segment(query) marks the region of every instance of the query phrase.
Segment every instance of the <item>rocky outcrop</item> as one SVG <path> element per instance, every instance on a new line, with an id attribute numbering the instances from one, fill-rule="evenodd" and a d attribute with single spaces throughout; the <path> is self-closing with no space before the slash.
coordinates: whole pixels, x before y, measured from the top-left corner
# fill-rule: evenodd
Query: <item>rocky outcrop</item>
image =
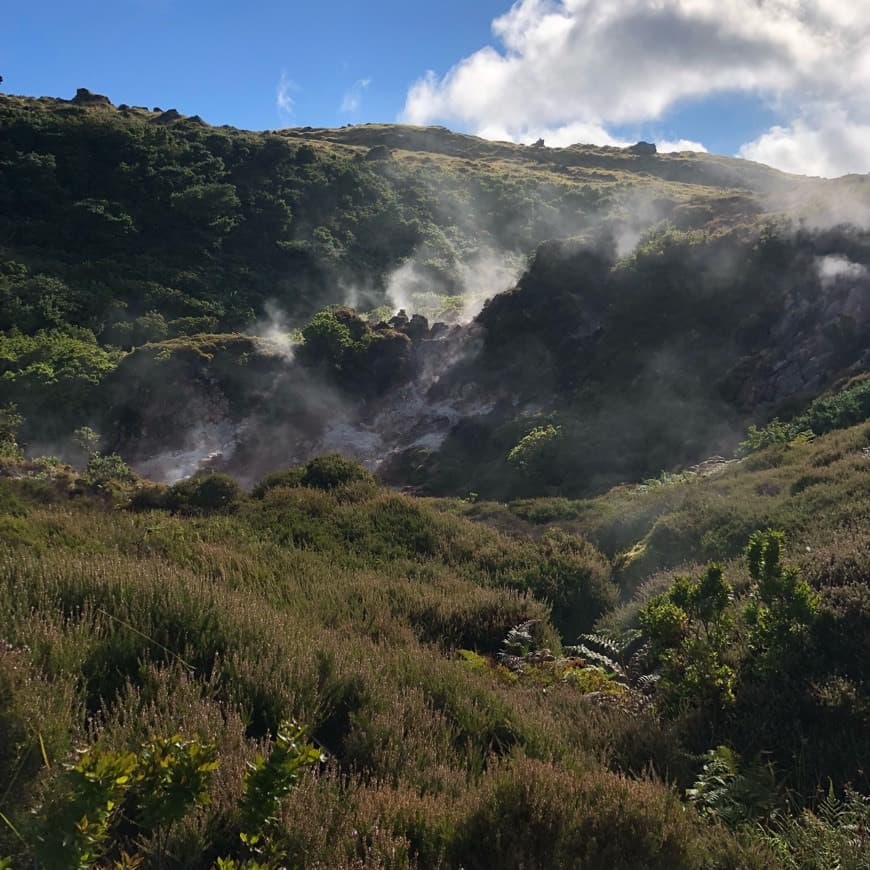
<path id="1" fill-rule="evenodd" d="M 645 141 L 640 141 L 626 149 L 631 153 L 638 155 L 646 156 L 657 155 L 657 147 L 654 143 L 650 143 Z"/>
<path id="2" fill-rule="evenodd" d="M 104 106 L 111 107 L 112 104 L 108 97 L 103 95 L 94 93 L 85 88 L 78 88 L 76 94 L 70 102 L 76 105 L 89 106 Z"/>
<path id="3" fill-rule="evenodd" d="M 182 119 L 183 117 L 176 109 L 170 109 L 160 113 L 157 117 L 153 119 L 153 123 L 160 125 L 167 125 Z"/>

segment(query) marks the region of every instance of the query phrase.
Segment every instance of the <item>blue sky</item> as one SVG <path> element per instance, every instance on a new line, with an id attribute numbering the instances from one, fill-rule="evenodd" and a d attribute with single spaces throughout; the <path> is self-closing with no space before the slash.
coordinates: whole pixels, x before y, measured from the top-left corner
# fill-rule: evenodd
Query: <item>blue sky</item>
<path id="1" fill-rule="evenodd" d="M 619 144 L 641 138 L 701 145 L 716 153 L 736 153 L 793 171 L 832 175 L 870 169 L 870 117 L 862 95 L 870 84 L 870 65 L 860 60 L 870 37 L 870 0 L 765 0 L 694 0 L 516 0 L 397 0 L 229 3 L 224 0 L 134 0 L 63 2 L 16 3 L 14 12 L 7 10 L 0 33 L 0 70 L 7 93 L 71 97 L 78 86 L 106 94 L 115 102 L 177 109 L 212 122 L 259 130 L 291 125 L 331 126 L 371 120 L 446 124 L 454 129 L 525 142 L 542 134 L 552 145 L 578 141 Z"/>
<path id="2" fill-rule="evenodd" d="M 408 87 L 429 68 L 445 71 L 458 59 L 490 39 L 490 22 L 510 5 L 501 0 L 441 0 L 437 3 L 402 0 L 302 2 L 253 1 L 247 4 L 222 0 L 118 0 L 114 2 L 21 2 L 6 16 L 0 35 L 0 68 L 6 92 L 69 97 L 81 86 L 109 95 L 115 103 L 168 107 L 202 115 L 207 121 L 255 129 L 273 128 L 286 122 L 276 107 L 275 91 L 282 72 L 293 82 L 294 122 L 301 125 L 339 125 L 355 120 L 395 121 L 401 110 Z M 340 111 L 345 94 L 360 80 L 368 80 L 358 112 Z"/>

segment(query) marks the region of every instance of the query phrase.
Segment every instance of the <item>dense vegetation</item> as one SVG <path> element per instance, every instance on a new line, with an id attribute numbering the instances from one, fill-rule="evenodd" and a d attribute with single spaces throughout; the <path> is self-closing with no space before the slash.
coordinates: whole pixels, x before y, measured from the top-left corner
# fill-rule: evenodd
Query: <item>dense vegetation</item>
<path id="1" fill-rule="evenodd" d="M 817 438 L 772 446 L 709 473 L 621 488 L 593 501 L 543 499 L 507 504 L 413 499 L 385 491 L 360 467 L 334 456 L 272 476 L 249 497 L 230 480 L 209 474 L 168 489 L 117 474 L 111 487 L 55 464 L 8 459 L 2 487 L 2 689 L 4 849 L 24 862 L 65 834 L 88 846 L 78 866 L 135 855 L 148 866 L 200 866 L 259 858 L 268 866 L 521 866 L 857 867 L 866 866 L 868 694 L 868 425 L 864 424 Z M 91 769 L 124 778 L 117 793 L 81 791 Z M 104 808 L 85 842 L 77 814 L 86 799 Z M 153 754 L 171 758 L 154 788 Z M 251 803 L 262 809 L 259 826 L 251 821 Z M 786 537 L 754 529 L 784 528 Z M 283 723 L 306 722 L 304 733 Z"/>
<path id="2" fill-rule="evenodd" d="M 72 100 L 0 98 L 0 867 L 357 867 L 870 868 L 870 378 L 870 235 L 841 221 L 836 208 L 868 196 L 862 179 L 827 182 L 794 179 L 752 164 L 704 155 L 635 155 L 629 149 L 526 148 L 433 130 L 379 125 L 250 134 L 155 109 L 118 106 L 83 90 Z M 467 320 L 515 263 L 529 257 L 527 270 L 465 325 L 430 324 L 422 315 Z M 363 456 L 370 466 L 323 449 L 323 442 Z"/>
<path id="3" fill-rule="evenodd" d="M 867 185 L 799 180 L 756 165 L 704 155 L 637 155 L 626 149 L 526 148 L 428 129 L 366 125 L 335 130 L 293 130 L 258 134 L 207 125 L 174 112 L 114 105 L 84 90 L 70 101 L 0 96 L 0 399 L 16 403 L 25 420 L 24 443 L 71 459 L 70 436 L 83 425 L 99 431 L 105 445 L 163 478 L 180 474 L 146 464 L 157 454 L 201 446 L 204 427 L 225 433 L 198 453 L 233 452 L 224 467 L 250 483 L 277 466 L 310 458 L 324 429 L 343 414 L 364 428 L 409 381 L 438 388 L 428 404 L 472 394 L 487 415 L 458 413 L 440 449 L 379 430 L 385 444 L 365 461 L 392 459 L 386 478 L 430 492 L 511 497 L 548 493 L 577 496 L 733 449 L 746 424 L 818 395 L 840 378 L 865 369 L 866 306 L 860 301 L 870 259 L 866 232 L 834 223 L 829 204 L 864 203 Z M 473 314 L 485 297 L 512 286 L 513 266 L 533 257 L 514 290 L 495 297 L 432 371 L 432 349 L 445 339 L 421 318 L 392 318 L 398 300 L 436 318 Z M 537 429 L 555 433 L 522 459 L 506 460 L 523 440 Z M 811 221 L 804 226 L 772 215 L 785 207 Z"/>
<path id="4" fill-rule="evenodd" d="M 686 467 L 713 454 L 732 455 L 746 424 L 764 414 L 795 418 L 781 438 L 789 441 L 802 427 L 820 433 L 867 418 L 866 390 L 857 390 L 836 409 L 820 401 L 798 419 L 796 412 L 830 387 L 835 394 L 851 376 L 866 371 L 869 309 L 863 300 L 869 292 L 870 236 L 855 227 L 820 233 L 770 225 L 761 230 L 744 228 L 717 233 L 657 230 L 644 239 L 629 259 L 615 262 L 609 239 L 555 242 L 541 246 L 516 288 L 490 299 L 477 319 L 484 332 L 481 355 L 452 374 L 458 381 L 477 380 L 482 395 L 510 396 L 511 401 L 454 428 L 438 451 L 413 450 L 396 466 L 395 480 L 412 480 L 434 493 L 475 493 L 500 498 L 543 494 L 580 495 L 656 474 L 663 468 Z M 818 264 L 847 249 L 855 276 L 824 286 Z"/>

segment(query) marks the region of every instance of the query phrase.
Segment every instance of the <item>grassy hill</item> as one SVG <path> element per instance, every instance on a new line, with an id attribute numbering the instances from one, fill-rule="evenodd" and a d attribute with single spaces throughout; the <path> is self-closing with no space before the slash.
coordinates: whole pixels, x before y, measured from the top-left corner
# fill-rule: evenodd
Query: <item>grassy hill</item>
<path id="1" fill-rule="evenodd" d="M 291 866 L 491 866 L 822 867 L 832 855 L 849 867 L 867 866 L 859 841 L 868 810 L 859 797 L 820 808 L 818 787 L 866 789 L 868 625 L 868 426 L 864 424 L 807 442 L 770 447 L 743 461 L 690 477 L 617 490 L 594 501 L 534 500 L 505 505 L 416 499 L 383 490 L 359 467 L 329 459 L 265 479 L 251 497 L 207 478 L 174 488 L 77 476 L 64 467 L 6 461 L 2 492 L 0 671 L 4 827 L 0 839 L 7 852 L 50 854 L 65 823 L 69 861 L 80 843 L 65 803 L 78 797 L 76 776 L 61 764 L 76 745 L 106 765 L 178 733 L 183 746 L 211 747 L 220 765 L 170 825 L 151 822 L 143 786 L 129 785 L 120 810 L 107 813 L 93 852 L 115 860 L 124 847 L 152 866 L 201 866 L 249 852 L 238 836 L 247 829 L 245 767 L 290 718 L 302 722 L 324 758 L 300 777 L 264 831 L 270 853 Z M 701 683 L 674 704 L 666 656 L 657 685 L 640 683 L 618 664 L 620 646 L 649 636 L 648 607 L 683 574 L 695 576 L 709 559 L 722 559 L 730 586 L 727 666 L 736 674 L 729 697 Z M 743 610 L 754 594 L 741 552 L 753 530 L 774 525 L 788 531 L 785 562 L 796 565 L 811 585 L 812 615 L 762 647 Z M 742 759 L 705 780 L 703 752 L 727 744 Z M 703 793 L 685 805 L 679 798 L 698 781 Z"/>
<path id="2" fill-rule="evenodd" d="M 870 666 L 870 254 L 868 178 L 802 179 L 734 159 L 703 154 L 655 155 L 579 144 L 562 149 L 491 142 L 437 128 L 369 125 L 256 133 L 213 127 L 169 109 L 124 106 L 82 90 L 71 100 L 0 96 L 0 867 L 695 868 L 868 868 Z"/>

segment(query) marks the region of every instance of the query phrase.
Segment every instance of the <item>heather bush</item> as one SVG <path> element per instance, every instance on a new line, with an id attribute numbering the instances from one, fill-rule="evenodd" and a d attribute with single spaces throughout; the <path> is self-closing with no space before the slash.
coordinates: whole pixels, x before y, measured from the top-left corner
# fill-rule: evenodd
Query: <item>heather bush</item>
<path id="1" fill-rule="evenodd" d="M 12 772 L 14 801 L 0 803 L 0 811 L 29 840 L 34 809 L 46 803 L 72 745 L 97 745 L 122 756 L 177 733 L 215 747 L 219 761 L 202 799 L 158 832 L 137 827 L 138 799 L 131 787 L 102 845 L 129 849 L 131 831 L 142 854 L 163 852 L 185 867 L 258 858 L 238 834 L 262 837 L 250 846 L 271 850 L 290 865 L 448 867 L 505 866 L 622 866 L 749 867 L 801 861 L 814 841 L 848 855 L 849 829 L 816 830 L 816 786 L 830 777 L 838 796 L 849 783 L 865 792 L 868 718 L 863 669 L 868 633 L 866 495 L 855 480 L 868 435 L 861 429 L 826 436 L 792 451 L 782 465 L 755 469 L 734 465 L 711 477 L 639 493 L 623 489 L 596 503 L 574 503 L 542 536 L 509 510 L 417 499 L 377 489 L 347 497 L 348 484 L 327 488 L 279 485 L 229 511 L 115 511 L 105 497 L 70 501 L 62 486 L 45 499 L 29 486 L 35 479 L 0 481 L 22 506 L 0 539 L 0 637 L 12 647 L 0 661 L 2 770 Z M 750 562 L 723 561 L 723 571 L 684 565 L 643 586 L 634 607 L 610 611 L 616 600 L 608 557 L 585 539 L 633 541 L 669 511 L 697 524 L 688 557 L 707 562 L 704 547 L 729 549 L 744 506 L 753 518 L 761 502 L 786 521 L 790 537 L 759 536 Z M 771 767 L 777 789 L 815 815 L 788 817 L 789 833 L 775 843 L 778 826 L 724 831 L 716 813 L 681 806 L 680 797 L 703 778 L 704 752 L 721 744 L 740 756 L 735 776 Z M 300 778 L 268 814 L 275 820 L 259 832 L 241 820 L 245 770 L 269 749 L 288 719 L 307 722 L 327 765 Z M 529 627 L 520 668 L 498 664 L 505 635 L 522 624 Z M 611 613 L 612 639 L 599 632 L 564 650 L 557 626 L 571 642 L 593 613 Z M 5 824 L 0 827 L 0 851 L 23 863 L 21 843 Z M 709 681 L 723 665 L 733 669 L 732 700 Z M 790 483 L 812 467 L 820 483 L 793 493 Z M 737 517 L 726 537 L 711 538 L 716 517 Z M 508 535 L 482 524 L 490 516 L 510 523 Z M 668 679 L 682 692 L 679 703 L 666 703 Z M 483 522 L 473 523 L 461 515 L 473 509 Z"/>

